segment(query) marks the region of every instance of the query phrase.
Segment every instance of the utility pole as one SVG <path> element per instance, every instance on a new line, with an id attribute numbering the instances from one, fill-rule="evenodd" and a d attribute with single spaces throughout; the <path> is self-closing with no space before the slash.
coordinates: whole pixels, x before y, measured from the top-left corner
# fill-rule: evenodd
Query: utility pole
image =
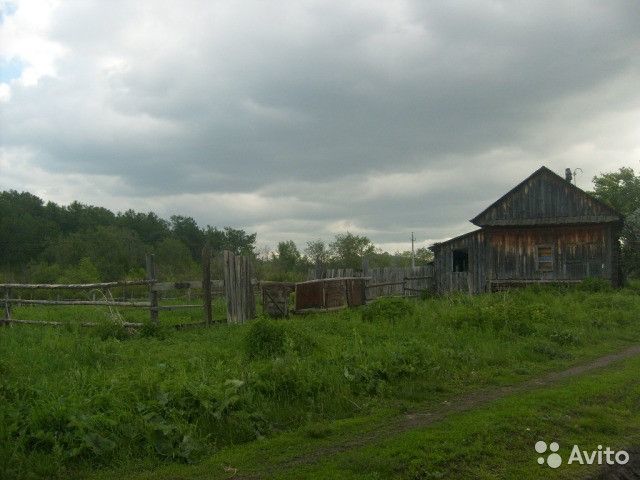
<path id="1" fill-rule="evenodd" d="M 411 232 L 411 246 L 412 244 L 411 251 L 411 262 L 412 268 L 415 268 L 415 259 L 414 240 L 415 242 L 414 234 L 415 233 Z"/>

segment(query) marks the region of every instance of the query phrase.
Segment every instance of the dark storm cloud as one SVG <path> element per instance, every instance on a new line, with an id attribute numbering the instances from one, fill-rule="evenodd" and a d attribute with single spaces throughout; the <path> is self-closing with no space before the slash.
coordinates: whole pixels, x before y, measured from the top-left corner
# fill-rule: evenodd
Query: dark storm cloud
<path id="1" fill-rule="evenodd" d="M 640 4 L 625 2 L 354 2 L 314 2 L 268 5 L 261 2 L 167 3 L 161 10 L 154 2 L 114 3 L 69 2 L 53 12 L 47 38 L 66 49 L 56 60 L 56 76 L 42 76 L 37 86 L 12 85 L 11 100 L 2 104 L 2 147 L 30 149 L 30 162 L 46 172 L 119 177 L 111 190 L 114 205 L 140 204 L 168 212 L 179 206 L 206 223 L 255 226 L 268 242 L 287 236 L 299 241 L 346 227 L 368 233 L 381 243 L 404 242 L 409 231 L 418 229 L 424 238 L 441 238 L 460 232 L 465 222 L 498 195 L 545 162 L 560 171 L 570 160 L 591 174 L 623 164 L 639 145 L 609 123 L 637 117 L 640 97 L 636 86 L 640 76 Z M 202 209 L 196 195 L 225 198 L 221 208 Z M 616 153 L 600 145 L 623 144 Z M 98 200 L 110 203 L 108 194 Z"/>

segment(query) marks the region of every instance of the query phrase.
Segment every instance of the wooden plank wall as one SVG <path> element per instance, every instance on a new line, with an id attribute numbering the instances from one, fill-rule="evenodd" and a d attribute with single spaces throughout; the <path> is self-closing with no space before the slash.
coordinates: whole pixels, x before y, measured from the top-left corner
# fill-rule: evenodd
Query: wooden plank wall
<path id="1" fill-rule="evenodd" d="M 490 237 L 490 245 L 493 260 L 492 265 L 493 275 L 492 279 L 499 280 L 524 279 L 553 280 L 581 280 L 588 277 L 612 278 L 612 253 L 614 249 L 612 244 L 608 225 L 580 225 L 576 226 L 537 228 L 506 228 L 493 230 Z M 554 262 L 552 271 L 545 272 L 536 270 L 537 245 L 547 245 L 552 248 Z"/>
<path id="2" fill-rule="evenodd" d="M 434 264 L 436 275 L 435 283 L 437 292 L 443 294 L 456 292 L 471 293 L 478 293 L 485 291 L 487 283 L 487 267 L 490 257 L 486 247 L 485 236 L 485 231 L 479 230 L 470 234 L 462 236 L 446 243 L 440 244 L 436 247 Z M 453 272 L 453 250 L 464 249 L 468 251 L 468 272 Z"/>
<path id="3" fill-rule="evenodd" d="M 365 276 L 370 278 L 368 285 L 384 283 L 395 283 L 395 285 L 388 285 L 367 289 L 367 299 L 370 300 L 382 296 L 390 296 L 415 295 L 420 290 L 434 290 L 434 269 L 433 265 L 413 267 L 398 267 L 368 268 L 366 272 L 362 270 L 348 269 L 326 269 L 319 278 L 317 269 L 310 269 L 308 275 L 308 280 L 313 280 L 321 278 L 333 278 L 356 277 Z M 405 281 L 405 278 L 417 278 L 419 279 Z M 408 291 L 403 288 L 403 281 Z"/>
<path id="4" fill-rule="evenodd" d="M 612 224 L 524 227 L 496 227 L 483 229 L 436 246 L 435 253 L 436 284 L 438 293 L 444 294 L 454 292 L 482 293 L 490 290 L 490 282 L 503 281 L 578 281 L 590 277 L 598 277 L 610 279 L 615 286 L 619 277 L 619 268 L 616 255 L 616 238 L 612 230 Z M 537 246 L 548 246 L 552 249 L 553 267 L 550 271 L 537 270 Z M 468 272 L 453 272 L 453 251 L 459 249 L 467 250 L 469 257 L 469 265 Z"/>
<path id="5" fill-rule="evenodd" d="M 249 257 L 236 255 L 232 252 L 224 250 L 223 257 L 224 287 L 227 306 L 227 323 L 242 323 L 255 317 L 255 298 L 253 289 L 252 274 L 252 266 Z"/>
<path id="6" fill-rule="evenodd" d="M 341 308 L 360 306 L 366 304 L 366 290 L 365 286 L 366 278 L 358 277 L 343 277 L 339 278 L 321 279 L 295 283 L 295 310 L 300 313 L 324 310 L 333 310 Z"/>

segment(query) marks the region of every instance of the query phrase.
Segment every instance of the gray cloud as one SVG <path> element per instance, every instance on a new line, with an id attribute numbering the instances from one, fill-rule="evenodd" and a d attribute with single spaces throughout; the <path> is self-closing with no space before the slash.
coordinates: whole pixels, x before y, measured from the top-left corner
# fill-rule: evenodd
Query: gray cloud
<path id="1" fill-rule="evenodd" d="M 260 2 L 162 2 L 83 2 L 64 2 L 52 12 L 42 36 L 65 51 L 55 56 L 55 75 L 42 75 L 36 86 L 11 82 L 11 99 L 0 104 L 1 140 L 4 154 L 1 188 L 30 188 L 62 200 L 72 191 L 83 200 L 117 208 L 151 208 L 168 215 L 179 210 L 211 224 L 256 228 L 264 242 L 293 237 L 298 242 L 347 228 L 368 234 L 378 242 L 393 246 L 405 242 L 412 229 L 425 239 L 445 238 L 472 227 L 464 222 L 543 162 L 558 171 L 569 165 L 583 168 L 587 177 L 604 170 L 635 164 L 640 148 L 637 131 L 640 108 L 640 4 L 625 2 L 399 2 L 299 2 L 272 4 Z M 45 184 L 54 177 L 60 184 L 53 195 Z M 104 189 L 91 188 L 102 177 L 110 180 Z M 18 171 L 22 168 L 39 171 L 34 179 Z"/>

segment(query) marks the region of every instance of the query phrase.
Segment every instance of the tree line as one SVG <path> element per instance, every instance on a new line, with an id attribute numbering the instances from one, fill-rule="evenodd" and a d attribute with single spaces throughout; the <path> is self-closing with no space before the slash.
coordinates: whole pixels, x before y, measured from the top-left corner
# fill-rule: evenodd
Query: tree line
<path id="1" fill-rule="evenodd" d="M 195 219 L 189 216 L 175 215 L 166 220 L 152 212 L 144 213 L 131 210 L 115 213 L 105 208 L 74 202 L 67 206 L 46 202 L 30 192 L 0 191 L 0 275 L 6 280 L 17 280 L 33 282 L 81 282 L 106 281 L 127 278 L 143 278 L 146 253 L 154 253 L 160 278 L 174 280 L 199 278 L 201 253 L 204 245 L 208 245 L 215 256 L 227 249 L 237 254 L 253 256 L 258 273 L 262 278 L 295 280 L 304 278 L 308 269 L 316 265 L 327 267 L 359 268 L 364 255 L 371 257 L 373 264 L 380 266 L 409 264 L 410 252 L 391 254 L 376 248 L 368 237 L 348 233 L 337 235 L 333 242 L 327 243 L 321 240 L 310 241 L 302 252 L 292 240 L 280 242 L 274 250 L 256 248 L 257 234 L 231 227 L 199 226 Z M 417 258 L 424 263 L 430 259 L 428 249 L 419 249 Z"/>

